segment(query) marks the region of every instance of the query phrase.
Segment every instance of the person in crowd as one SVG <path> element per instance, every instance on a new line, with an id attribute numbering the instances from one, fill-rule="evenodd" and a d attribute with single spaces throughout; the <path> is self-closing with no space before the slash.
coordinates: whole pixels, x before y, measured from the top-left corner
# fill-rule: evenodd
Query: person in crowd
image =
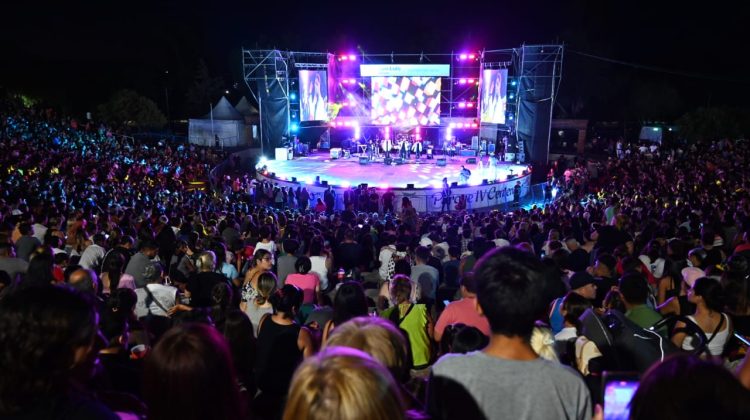
<path id="1" fill-rule="evenodd" d="M 317 275 L 310 272 L 312 265 L 310 260 L 307 256 L 302 256 L 297 259 L 295 266 L 297 272 L 288 276 L 285 284 L 290 284 L 296 286 L 302 290 L 304 295 L 303 304 L 314 304 L 321 301 L 320 290 L 320 281 Z"/>
<path id="2" fill-rule="evenodd" d="M 322 342 L 326 343 L 331 332 L 338 326 L 353 318 L 368 315 L 368 305 L 364 290 L 358 282 L 352 281 L 348 281 L 341 284 L 337 290 L 333 303 L 333 311 L 332 318 L 324 325 L 322 335 Z"/>
<path id="3" fill-rule="evenodd" d="M 273 265 L 272 258 L 270 252 L 264 249 L 254 253 L 252 261 L 252 267 L 245 275 L 243 283 L 241 286 L 241 308 L 244 310 L 245 305 L 254 300 L 258 293 L 258 278 L 264 273 L 271 272 Z"/>
<path id="4" fill-rule="evenodd" d="M 125 261 L 122 255 L 117 253 L 110 256 L 107 260 L 100 277 L 103 289 L 102 293 L 105 295 L 110 295 L 115 290 L 119 288 L 135 289 L 135 280 L 131 275 L 124 273 Z"/>
<path id="5" fill-rule="evenodd" d="M 253 370 L 254 370 L 256 347 L 256 336 L 254 332 L 254 326 L 248 316 L 237 309 L 231 308 L 226 314 L 223 326 L 220 331 L 226 340 L 232 357 L 232 362 L 238 382 L 240 394 L 248 407 L 256 391 L 255 380 Z"/>
<path id="6" fill-rule="evenodd" d="M 296 272 L 295 266 L 297 259 L 297 252 L 300 246 L 299 241 L 292 238 L 287 238 L 280 244 L 282 245 L 281 249 L 282 253 L 277 260 L 277 271 L 279 283 L 281 285 L 285 284 L 287 276 Z"/>
<path id="7" fill-rule="evenodd" d="M 104 234 L 98 233 L 93 236 L 93 243 L 86 248 L 79 259 L 79 265 L 86 269 L 91 269 L 99 272 L 102 266 L 103 259 L 106 254 L 107 239 Z"/>
<path id="8" fill-rule="evenodd" d="M 619 284 L 619 290 L 626 309 L 625 316 L 639 326 L 647 329 L 662 319 L 662 316 L 656 311 L 647 305 L 650 290 L 647 282 L 644 276 L 640 273 L 630 272 L 621 278 Z M 666 336 L 666 331 L 661 332 Z"/>
<path id="9" fill-rule="evenodd" d="M 433 336 L 433 325 L 431 317 L 426 305 L 411 302 L 412 289 L 413 285 L 409 278 L 403 275 L 396 275 L 391 282 L 390 287 L 391 297 L 395 305 L 382 312 L 381 317 L 387 319 L 399 328 L 405 331 L 409 340 L 412 354 L 412 363 L 415 370 L 423 369 L 428 366 L 432 358 L 430 341 Z"/>
<path id="10" fill-rule="evenodd" d="M 143 276 L 145 268 L 154 258 L 158 253 L 158 247 L 155 242 L 148 240 L 141 242 L 138 252 L 131 257 L 124 272 L 134 278 L 136 287 L 143 287 L 146 283 Z"/>
<path id="11" fill-rule="evenodd" d="M 585 271 L 581 271 L 572 274 L 569 280 L 570 290 L 593 302 L 596 296 L 597 285 L 596 280 L 592 275 Z M 551 304 L 551 308 L 549 314 L 550 325 L 554 335 L 562 331 L 564 318 L 561 310 L 563 302 L 563 298 L 557 298 Z"/>
<path id="12" fill-rule="evenodd" d="M 7 242 L 0 242 L 0 271 L 5 271 L 14 282 L 17 275 L 26 273 L 28 269 L 29 263 L 20 258 L 16 258 L 13 245 Z"/>
<path id="13" fill-rule="evenodd" d="M 264 315 L 273 313 L 273 307 L 269 299 L 277 291 L 277 280 L 272 272 L 265 272 L 260 274 L 257 281 L 256 295 L 251 301 L 247 302 L 243 305 L 245 314 L 247 315 L 252 323 L 254 334 L 257 338 L 258 332 L 258 326 Z"/>
<path id="14" fill-rule="evenodd" d="M 272 238 L 272 232 L 270 228 L 265 224 L 260 230 L 259 235 L 260 241 L 256 243 L 254 252 L 256 253 L 261 250 L 265 250 L 268 251 L 271 258 L 271 264 L 274 265 L 275 263 L 275 255 L 277 251 L 275 242 Z"/>
<path id="15" fill-rule="evenodd" d="M 457 301 L 449 303 L 440 315 L 435 325 L 434 334 L 435 341 L 441 342 L 445 328 L 450 325 L 459 323 L 477 328 L 483 334 L 489 337 L 490 331 L 488 320 L 476 310 L 477 301 L 476 296 L 476 281 L 473 275 L 469 276 L 465 276 L 462 280 L 460 290 L 461 298 Z"/>
<path id="16" fill-rule="evenodd" d="M 729 371 L 714 363 L 690 355 L 678 354 L 652 366 L 642 377 L 630 403 L 630 419 L 637 420 L 658 418 L 701 419 L 707 418 L 740 419 L 750 417 L 750 393 Z"/>
<path id="17" fill-rule="evenodd" d="M 4 418 L 44 418 L 77 419 L 81 418 L 118 419 L 117 415 L 95 399 L 83 385 L 94 373 L 99 350 L 105 346 L 98 334 L 98 315 L 89 298 L 68 288 L 46 285 L 38 287 L 29 287 L 7 296 L 0 303 L 0 406 L 0 416 Z"/>
<path id="18" fill-rule="evenodd" d="M 695 281 L 694 286 L 688 290 L 688 298 L 690 302 L 696 305 L 695 313 L 687 318 L 699 326 L 706 335 L 707 341 L 707 355 L 718 358 L 722 357 L 727 342 L 732 335 L 733 330 L 731 319 L 724 313 L 723 292 L 721 285 L 717 280 L 707 277 L 701 277 Z M 679 330 L 686 327 L 683 322 L 678 321 L 675 326 L 676 331 L 672 338 L 673 343 L 685 350 L 694 350 L 694 338 Z"/>
<path id="19" fill-rule="evenodd" d="M 309 331 L 295 322 L 295 318 L 302 304 L 303 292 L 295 286 L 288 284 L 280 288 L 269 298 L 274 310 L 273 314 L 264 316 L 258 324 L 257 353 L 255 371 L 258 388 L 260 392 L 254 401 L 254 405 L 261 416 L 275 416 L 279 414 L 283 406 L 283 402 L 287 394 L 294 371 L 304 358 L 311 356 L 314 352 L 314 345 Z"/>
<path id="20" fill-rule="evenodd" d="M 310 259 L 312 267 L 311 272 L 317 274 L 320 281 L 320 290 L 328 293 L 330 286 L 328 274 L 332 266 L 333 259 L 326 248 L 324 240 L 322 236 L 317 235 L 311 238 L 307 255 Z"/>
<path id="21" fill-rule="evenodd" d="M 191 307 L 196 308 L 200 307 L 206 308 L 211 306 L 211 295 L 213 287 L 217 284 L 228 284 L 229 282 L 223 274 L 216 272 L 216 257 L 213 251 L 205 251 L 201 253 L 196 262 L 199 271 L 188 279 L 188 287 L 191 297 Z"/>
<path id="22" fill-rule="evenodd" d="M 684 267 L 681 271 L 679 275 L 683 280 L 680 285 L 678 294 L 670 297 L 662 304 L 657 308 L 662 315 L 676 314 L 686 316 L 692 314 L 695 310 L 695 305 L 689 300 L 688 291 L 692 289 L 695 283 L 698 278 L 705 277 L 706 273 L 701 269 L 696 267 Z"/>
<path id="23" fill-rule="evenodd" d="M 533 350 L 529 341 L 537 318 L 544 309 L 545 303 L 542 298 L 543 280 L 541 264 L 533 254 L 508 247 L 488 253 L 479 262 L 476 271 L 478 308 L 488 319 L 492 333 L 489 344 L 483 351 L 461 355 L 445 355 L 434 365 L 428 387 L 427 412 L 434 418 L 478 417 L 485 418 L 566 418 L 587 419 L 591 417 L 591 402 L 588 390 L 580 377 L 560 364 L 542 359 Z M 554 399 L 539 400 L 539 395 L 556 395 Z M 519 387 L 520 380 L 525 386 Z"/>
<path id="24" fill-rule="evenodd" d="M 218 419 L 243 418 L 244 412 L 239 393 L 239 387 L 233 364 L 231 351 L 224 337 L 212 327 L 198 323 L 187 323 L 173 328 L 165 334 L 145 360 L 144 373 L 144 399 L 149 409 L 149 418 L 158 419 Z"/>
<path id="25" fill-rule="evenodd" d="M 307 359 L 298 369 L 291 384 L 288 398 L 282 419 L 289 420 L 302 418 L 311 419 L 392 419 L 397 420 L 406 418 L 406 407 L 398 385 L 388 370 L 380 363 L 364 352 L 353 348 L 341 347 L 328 347 L 317 355 Z"/>

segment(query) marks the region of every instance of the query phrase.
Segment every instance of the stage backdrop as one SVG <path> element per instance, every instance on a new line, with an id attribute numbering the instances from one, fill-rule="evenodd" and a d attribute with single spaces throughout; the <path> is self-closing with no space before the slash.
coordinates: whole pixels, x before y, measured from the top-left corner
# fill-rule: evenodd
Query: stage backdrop
<path id="1" fill-rule="evenodd" d="M 455 209 L 455 205 L 462 195 L 466 196 L 467 209 L 480 209 L 493 207 L 513 201 L 513 188 L 518 180 L 521 184 L 521 197 L 525 196 L 529 191 L 531 175 L 527 175 L 510 180 L 486 185 L 456 187 L 452 188 L 452 200 L 451 209 Z M 395 196 L 394 204 L 396 212 L 400 212 L 401 202 L 402 197 L 408 197 L 418 212 L 440 212 L 442 203 L 441 189 L 418 189 L 414 190 L 402 189 L 393 189 Z M 315 202 L 315 198 L 323 198 L 323 193 L 328 188 L 320 185 L 304 185 L 313 196 L 311 203 Z M 336 210 L 344 210 L 343 194 L 346 189 L 339 187 L 334 187 L 336 194 Z M 266 179 L 280 186 L 292 186 L 296 188 L 300 184 L 265 177 L 259 173 L 257 179 Z M 378 188 L 378 194 L 382 197 L 384 190 Z"/>

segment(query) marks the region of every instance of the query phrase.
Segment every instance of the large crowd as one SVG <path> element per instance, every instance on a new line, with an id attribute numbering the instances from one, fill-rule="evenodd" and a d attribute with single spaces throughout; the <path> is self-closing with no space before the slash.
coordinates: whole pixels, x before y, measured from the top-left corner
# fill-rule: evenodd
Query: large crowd
<path id="1" fill-rule="evenodd" d="M 4 418 L 357 419 L 440 418 L 601 418 L 600 404 L 607 403 L 601 380 L 603 371 L 638 370 L 642 377 L 630 404 L 630 418 L 750 418 L 750 369 L 741 339 L 750 335 L 750 193 L 750 148 L 742 141 L 719 140 L 653 148 L 623 145 L 607 160 L 594 165 L 583 160 L 557 161 L 549 179 L 566 188 L 554 201 L 514 212 L 460 210 L 420 215 L 405 202 L 398 213 L 366 205 L 333 212 L 329 196 L 308 197 L 301 188 L 286 195 L 271 184 L 234 174 L 215 189 L 206 186 L 210 170 L 226 157 L 211 150 L 161 141 L 137 142 L 104 125 L 61 118 L 52 111 L 25 107 L 5 100 L 0 115 L 0 416 Z"/>

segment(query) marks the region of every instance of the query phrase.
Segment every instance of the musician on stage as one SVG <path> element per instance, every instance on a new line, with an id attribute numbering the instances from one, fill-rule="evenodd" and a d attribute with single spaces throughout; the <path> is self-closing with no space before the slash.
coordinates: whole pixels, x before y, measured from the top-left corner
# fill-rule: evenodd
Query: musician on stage
<path id="1" fill-rule="evenodd" d="M 455 138 L 454 138 L 448 143 L 447 147 L 448 153 L 452 161 L 455 156 L 456 150 L 457 147 Z"/>
<path id="2" fill-rule="evenodd" d="M 503 136 L 502 138 L 497 138 L 496 141 L 495 152 L 495 156 L 499 158 L 501 162 L 505 161 L 505 155 L 507 139 L 507 136 Z"/>
<path id="3" fill-rule="evenodd" d="M 471 175 L 471 171 L 467 168 L 465 168 L 462 164 L 461 166 L 461 170 L 459 176 L 460 179 L 462 184 L 467 184 Z"/>
<path id="4" fill-rule="evenodd" d="M 393 143 L 391 139 L 384 139 L 381 144 L 383 149 L 385 153 L 386 158 L 390 158 L 390 153 L 393 146 Z"/>
<path id="5" fill-rule="evenodd" d="M 417 159 L 421 159 L 421 154 L 423 150 L 422 141 L 416 141 L 412 144 L 411 151 L 416 153 Z"/>
<path id="6" fill-rule="evenodd" d="M 399 148 L 400 157 L 401 159 L 406 160 L 407 160 L 409 154 L 408 143 L 406 140 L 402 140 L 400 144 L 400 150 Z"/>
<path id="7" fill-rule="evenodd" d="M 372 161 L 374 157 L 375 147 L 376 147 L 373 141 L 371 139 L 367 145 L 367 154 L 368 160 Z"/>
<path id="8" fill-rule="evenodd" d="M 446 211 L 450 212 L 450 207 L 451 197 L 452 193 L 450 185 L 448 183 L 447 178 L 443 178 L 443 182 L 441 198 L 441 212 Z"/>

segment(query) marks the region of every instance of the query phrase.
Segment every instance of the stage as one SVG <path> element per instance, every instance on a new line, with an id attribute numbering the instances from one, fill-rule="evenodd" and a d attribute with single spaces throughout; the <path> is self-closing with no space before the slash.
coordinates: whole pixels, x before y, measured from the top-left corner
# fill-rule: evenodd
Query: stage
<path id="1" fill-rule="evenodd" d="M 497 206 L 512 200 L 513 186 L 520 181 L 522 197 L 528 191 L 530 178 L 527 166 L 504 162 L 495 165 L 488 157 L 476 158 L 477 163 L 467 164 L 467 156 L 446 157 L 446 166 L 438 166 L 437 158 L 416 160 L 414 154 L 406 163 L 385 165 L 381 159 L 361 165 L 359 156 L 353 155 L 347 158 L 332 159 L 330 153 L 317 152 L 304 157 L 298 157 L 291 160 L 261 160 L 258 164 L 258 178 L 286 187 L 304 186 L 315 195 L 321 197 L 328 184 L 337 192 L 337 209 L 343 208 L 342 196 L 345 189 L 365 184 L 371 188 L 393 191 L 398 199 L 403 196 L 409 197 L 418 211 L 439 211 L 441 206 L 442 178 L 447 178 L 452 187 L 452 202 L 457 203 L 462 194 L 473 209 Z M 472 171 L 467 183 L 460 178 L 461 165 Z"/>
<path id="2" fill-rule="evenodd" d="M 366 164 L 359 164 L 359 156 L 353 155 L 348 158 L 331 159 L 330 153 L 319 152 L 289 160 L 269 160 L 264 163 L 269 173 L 275 173 L 277 178 L 286 181 L 296 180 L 308 184 L 314 183 L 316 176 L 330 185 L 341 187 L 357 186 L 363 184 L 373 187 L 382 188 L 405 189 L 410 183 L 415 188 L 442 188 L 442 179 L 447 177 L 449 184 L 456 182 L 461 186 L 468 185 L 472 186 L 481 185 L 485 179 L 489 183 L 497 181 L 505 181 L 509 174 L 520 175 L 528 166 L 505 162 L 495 165 L 488 157 L 476 158 L 477 164 L 466 164 L 466 156 L 446 158 L 446 166 L 437 166 L 437 158 L 427 159 L 423 156 L 418 162 L 413 154 L 406 163 L 385 165 L 382 157 Z M 470 170 L 471 174 L 467 184 L 459 178 L 461 165 Z"/>

